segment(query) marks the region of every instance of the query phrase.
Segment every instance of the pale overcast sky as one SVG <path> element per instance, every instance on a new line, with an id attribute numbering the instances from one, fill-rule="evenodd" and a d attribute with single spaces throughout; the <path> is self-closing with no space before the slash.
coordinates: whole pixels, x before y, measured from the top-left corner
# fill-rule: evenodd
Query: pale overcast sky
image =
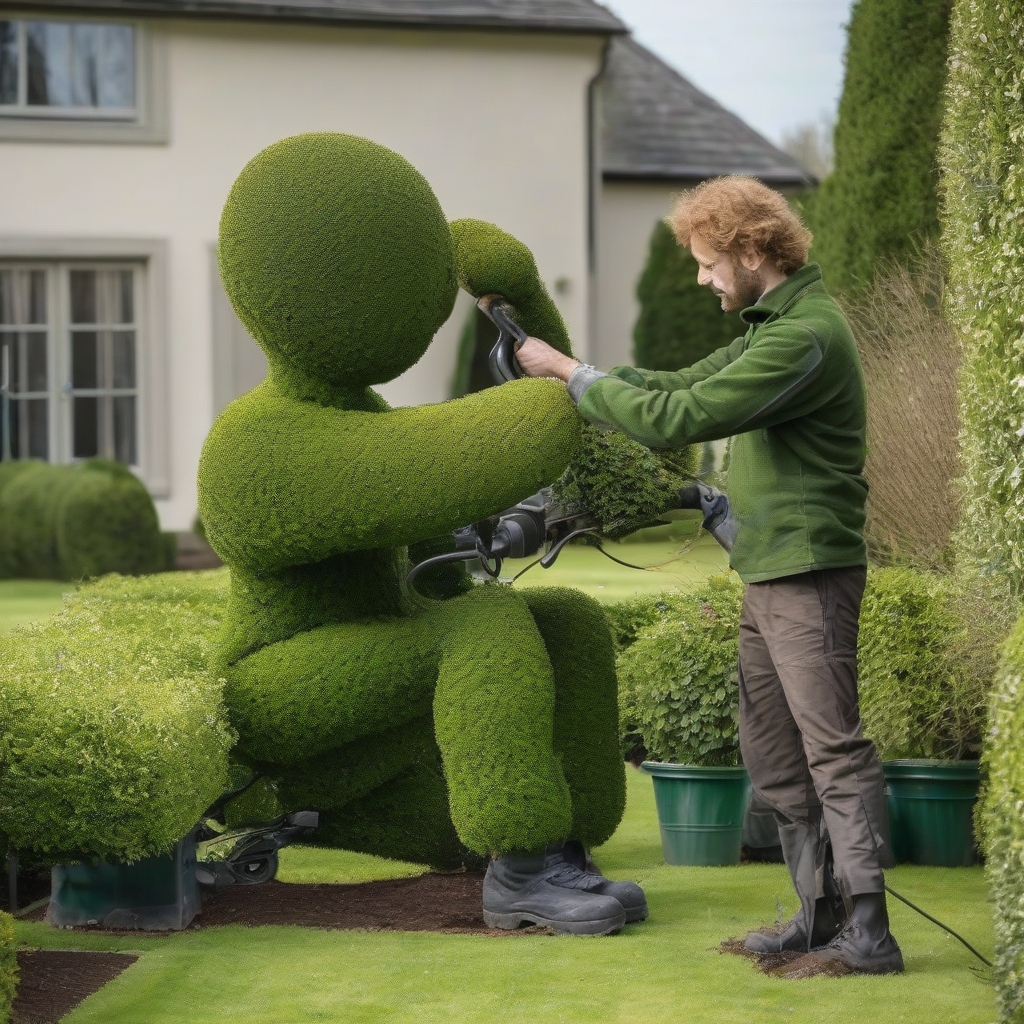
<path id="1" fill-rule="evenodd" d="M 783 132 L 801 124 L 818 121 L 822 114 L 834 113 L 841 93 L 846 24 L 853 0 L 599 0 L 633 30 L 634 37 L 702 89 L 771 140 L 779 143 Z"/>

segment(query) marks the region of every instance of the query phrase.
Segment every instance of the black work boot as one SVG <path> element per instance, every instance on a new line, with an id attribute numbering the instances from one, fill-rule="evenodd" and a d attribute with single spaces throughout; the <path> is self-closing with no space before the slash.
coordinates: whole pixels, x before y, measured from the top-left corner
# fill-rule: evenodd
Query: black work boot
<path id="1" fill-rule="evenodd" d="M 826 946 L 813 954 L 817 959 L 841 961 L 857 973 L 874 974 L 902 973 L 904 968 L 901 951 L 890 931 L 884 892 L 857 895 L 853 897 L 853 909 L 847 922 L 838 935 Z"/>
<path id="2" fill-rule="evenodd" d="M 572 868 L 563 861 L 546 865 L 544 852 L 533 855 L 513 855 L 492 859 L 486 873 L 483 889 L 483 915 L 485 923 L 491 928 L 514 929 L 528 923 L 551 927 L 559 934 L 604 935 L 620 930 L 626 920 L 625 911 L 615 898 L 580 888 L 572 888 L 559 884 L 556 879 L 566 879 Z"/>
<path id="3" fill-rule="evenodd" d="M 560 864 L 567 868 L 552 878 L 553 884 L 612 897 L 623 907 L 626 924 L 644 921 L 649 913 L 645 894 L 638 884 L 626 881 L 619 882 L 608 880 L 589 857 L 582 843 L 576 840 L 571 840 L 548 848 L 545 866 Z"/>
<path id="4" fill-rule="evenodd" d="M 824 947 L 839 933 L 846 917 L 837 911 L 835 903 L 826 896 L 815 900 L 812 929 L 809 943 L 805 924 L 806 916 L 803 909 L 781 927 L 748 932 L 743 944 L 746 950 L 759 954 L 775 954 L 786 951 L 804 952 Z"/>

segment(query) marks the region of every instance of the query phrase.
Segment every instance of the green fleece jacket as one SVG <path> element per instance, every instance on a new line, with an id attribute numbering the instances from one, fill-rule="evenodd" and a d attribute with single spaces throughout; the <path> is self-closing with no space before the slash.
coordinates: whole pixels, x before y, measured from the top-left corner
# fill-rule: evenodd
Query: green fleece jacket
<path id="1" fill-rule="evenodd" d="M 583 380 L 584 390 L 571 386 L 581 414 L 590 422 L 615 428 L 651 448 L 671 448 L 732 436 L 727 492 L 739 527 L 730 563 L 747 584 L 819 569 L 866 565 L 863 535 L 867 484 L 862 474 L 865 454 L 866 401 L 863 374 L 851 331 L 839 307 L 823 286 L 819 265 L 809 263 L 740 314 L 748 329 L 746 334 L 687 369 L 676 372 L 657 372 L 624 367 Z"/>

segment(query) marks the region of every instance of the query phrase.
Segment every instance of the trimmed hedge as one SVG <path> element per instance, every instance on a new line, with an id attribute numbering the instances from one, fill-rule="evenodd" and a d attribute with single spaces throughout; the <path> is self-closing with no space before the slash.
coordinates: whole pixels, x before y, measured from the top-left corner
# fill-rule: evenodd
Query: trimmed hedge
<path id="1" fill-rule="evenodd" d="M 221 698 L 223 680 L 211 677 L 208 668 L 227 601 L 226 571 L 179 573 L 131 579 L 111 575 L 78 590 L 51 620 L 0 636 L 0 831 L 14 848 L 45 864 L 89 857 L 125 862 L 169 850 L 225 788 L 231 739 Z"/>
<path id="2" fill-rule="evenodd" d="M 620 433 L 603 431 L 586 424 L 582 428 L 581 449 L 562 476 L 553 486 L 553 496 L 567 513 L 586 513 L 599 523 L 603 535 L 617 539 L 657 522 L 660 516 L 678 505 L 678 491 L 693 479 L 700 467 L 703 451 L 699 444 L 674 451 L 651 451 Z"/>
<path id="3" fill-rule="evenodd" d="M 651 236 L 646 264 L 635 291 L 641 308 L 633 333 L 633 358 L 636 366 L 651 370 L 674 371 L 688 367 L 744 333 L 745 327 L 736 315 L 723 313 L 720 301 L 710 289 L 697 284 L 698 265 L 689 250 L 678 244 L 668 224 L 659 219 Z"/>
<path id="4" fill-rule="evenodd" d="M 651 759 L 666 762 L 710 766 L 738 764 L 738 684 L 737 679 L 738 627 L 744 587 L 732 574 L 712 578 L 704 586 L 689 594 L 668 593 L 652 599 L 646 615 L 637 603 L 615 616 L 623 625 L 620 636 L 640 626 L 635 641 L 621 652 L 617 661 L 620 681 L 620 721 L 626 726 L 624 740 L 630 740 L 631 727 L 640 735 Z M 644 618 L 658 617 L 651 625 L 640 625 Z"/>
<path id="5" fill-rule="evenodd" d="M 999 590 L 1024 597 L 1024 379 L 1021 368 L 1024 349 L 1024 167 L 1020 157 L 1024 117 L 1024 10 L 1016 0 L 960 0 L 955 9 L 951 38 L 947 108 L 940 153 L 943 172 L 943 247 L 949 264 L 948 313 L 963 337 L 964 353 L 960 399 L 964 508 L 955 543 L 958 562 L 985 575 Z"/>
<path id="6" fill-rule="evenodd" d="M 999 643 L 1005 634 L 1000 617 L 958 577 L 902 567 L 894 567 L 870 572 L 862 606 L 858 652 L 860 704 L 866 734 L 874 740 L 883 759 L 910 758 L 974 759 L 979 757 L 985 724 L 985 710 Z"/>
<path id="7" fill-rule="evenodd" d="M 316 840 L 448 866 L 494 851 L 537 849 L 572 833 L 588 843 L 602 842 L 619 822 L 624 779 L 616 742 L 614 661 L 599 612 L 581 596 L 555 598 L 556 613 L 500 586 L 478 587 L 446 601 L 430 601 L 407 592 L 408 548 L 503 510 L 556 480 L 579 449 L 580 421 L 562 383 L 525 379 L 442 404 L 392 410 L 367 385 L 392 379 L 416 361 L 451 311 L 457 279 L 472 294 L 501 293 L 514 305 L 521 326 L 567 352 L 569 337 L 526 246 L 481 220 L 445 224 L 440 207 L 422 176 L 396 153 L 352 136 L 321 134 L 284 139 L 250 161 L 231 190 L 221 220 L 220 266 L 227 293 L 271 364 L 267 381 L 226 408 L 208 435 L 199 470 L 199 508 L 209 541 L 231 568 L 231 600 L 217 666 L 241 756 L 273 778 L 284 807 L 327 809 Z M 589 668 L 567 662 L 561 650 L 576 633 L 588 636 Z M 456 580 L 424 580 L 424 590 L 462 585 Z"/>
<path id="8" fill-rule="evenodd" d="M 936 150 L 940 128 L 951 0 L 856 0 L 849 19 L 845 77 L 834 140 L 835 170 L 803 204 L 816 241 L 812 256 L 822 264 L 827 285 L 838 292 L 853 291 L 869 284 L 881 257 L 903 258 L 915 244 L 938 233 Z"/>
<path id="9" fill-rule="evenodd" d="M 173 536 L 161 534 L 155 506 L 145 487 L 127 468 L 117 462 L 95 459 L 71 465 L 57 465 L 31 460 L 9 463 L 0 468 L 0 578 L 19 577 L 76 580 L 114 572 L 134 575 L 157 572 L 174 566 Z"/>
<path id="10" fill-rule="evenodd" d="M 18 977 L 13 919 L 10 915 L 0 912 L 0 1024 L 7 1024 L 10 1017 L 10 1009 L 14 998 Z"/>
<path id="11" fill-rule="evenodd" d="M 1001 1020 L 1010 1024 L 1020 1024 L 1024 1019 L 1024 816 L 1020 813 L 1024 802 L 1024 748 L 1020 742 L 1024 732 L 1024 620 L 1022 616 L 1005 646 L 990 703 L 987 744 L 983 760 L 989 780 L 982 811 L 986 859 L 986 872 L 993 896 L 995 933 L 995 985 Z"/>

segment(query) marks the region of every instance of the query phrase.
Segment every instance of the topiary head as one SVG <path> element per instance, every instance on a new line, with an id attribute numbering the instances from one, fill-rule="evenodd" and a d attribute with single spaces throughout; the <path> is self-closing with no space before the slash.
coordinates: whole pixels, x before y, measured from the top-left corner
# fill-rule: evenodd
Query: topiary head
<path id="1" fill-rule="evenodd" d="M 450 314 L 457 291 L 452 237 L 441 208 L 427 181 L 401 156 L 368 140 L 344 134 L 322 133 L 288 137 L 264 149 L 246 165 L 231 189 L 221 217 L 218 256 L 224 287 L 241 321 L 265 351 L 272 366 L 296 370 L 323 384 L 361 388 L 391 380 L 417 361 Z"/>

